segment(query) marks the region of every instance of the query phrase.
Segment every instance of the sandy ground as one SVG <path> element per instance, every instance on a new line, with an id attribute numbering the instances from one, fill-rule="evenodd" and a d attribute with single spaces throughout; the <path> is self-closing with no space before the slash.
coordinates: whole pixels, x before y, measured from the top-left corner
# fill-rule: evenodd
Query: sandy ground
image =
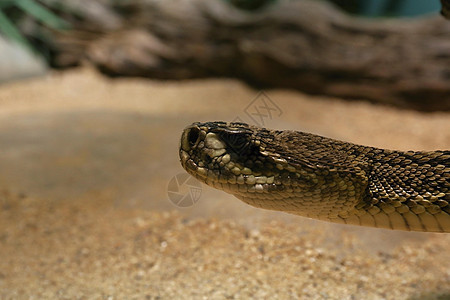
<path id="1" fill-rule="evenodd" d="M 450 299 L 450 236 L 446 234 L 411 233 L 331 224 L 249 207 L 228 195 L 203 186 L 200 201 L 188 208 L 177 207 L 168 200 L 168 184 L 173 177 L 184 172 L 178 163 L 177 148 L 181 130 L 193 121 L 240 119 L 250 123 L 261 122 L 271 128 L 304 130 L 357 143 L 394 149 L 450 149 L 450 114 L 438 113 L 426 114 L 339 100 L 306 96 L 293 91 L 273 90 L 266 93 L 279 109 L 261 120 L 245 114 L 255 108 L 265 111 L 257 92 L 234 80 L 204 80 L 180 82 L 160 82 L 137 79 L 107 79 L 86 68 L 0 86 L 0 202 L 0 299 L 245 299 L 250 297 L 272 299 Z"/>

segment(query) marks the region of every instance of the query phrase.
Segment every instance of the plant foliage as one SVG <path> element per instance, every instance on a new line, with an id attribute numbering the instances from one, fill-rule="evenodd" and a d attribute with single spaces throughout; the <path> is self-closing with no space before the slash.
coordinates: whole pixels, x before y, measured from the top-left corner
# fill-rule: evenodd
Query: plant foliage
<path id="1" fill-rule="evenodd" d="M 9 39 L 14 41 L 24 46 L 30 50 L 34 48 L 17 25 L 21 18 L 28 16 L 33 18 L 38 22 L 43 25 L 53 29 L 60 30 L 69 28 L 69 24 L 55 14 L 47 7 L 35 0 L 2 0 L 0 3 L 0 32 Z"/>

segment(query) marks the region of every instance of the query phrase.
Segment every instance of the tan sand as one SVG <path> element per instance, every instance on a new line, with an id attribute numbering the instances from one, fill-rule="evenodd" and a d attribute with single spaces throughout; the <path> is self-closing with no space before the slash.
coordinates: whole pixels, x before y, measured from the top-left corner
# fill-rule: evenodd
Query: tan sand
<path id="1" fill-rule="evenodd" d="M 0 187 L 4 191 L 0 196 L 0 299 L 249 299 L 450 299 L 450 235 L 444 234 L 411 233 L 331 224 L 249 207 L 230 196 L 203 186 L 201 201 L 189 208 L 179 209 L 166 199 L 169 179 L 182 171 L 177 158 L 178 139 L 182 128 L 193 121 L 212 120 L 232 120 L 236 117 L 251 122 L 245 111 L 258 92 L 232 80 L 203 80 L 187 82 L 158 82 L 139 79 L 109 80 L 86 68 L 64 73 L 55 73 L 43 78 L 0 86 Z M 450 115 L 442 113 L 426 114 L 376 106 L 361 102 L 345 102 L 335 99 L 309 97 L 296 92 L 279 90 L 266 92 L 284 113 L 264 121 L 267 127 L 304 130 L 367 145 L 401 149 L 450 149 Z"/>

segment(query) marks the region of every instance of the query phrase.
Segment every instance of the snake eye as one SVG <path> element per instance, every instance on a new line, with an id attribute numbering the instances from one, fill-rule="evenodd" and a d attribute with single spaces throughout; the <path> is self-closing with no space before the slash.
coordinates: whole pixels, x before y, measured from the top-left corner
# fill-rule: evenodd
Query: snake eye
<path id="1" fill-rule="evenodd" d="M 195 128 L 191 128 L 188 134 L 188 142 L 190 146 L 190 147 L 194 147 L 199 139 L 200 131 L 198 128 L 194 127 Z"/>
<path id="2" fill-rule="evenodd" d="M 234 152 L 239 153 L 245 150 L 249 144 L 248 134 L 241 132 L 226 132 L 222 135 L 224 135 L 224 139 L 227 144 Z"/>

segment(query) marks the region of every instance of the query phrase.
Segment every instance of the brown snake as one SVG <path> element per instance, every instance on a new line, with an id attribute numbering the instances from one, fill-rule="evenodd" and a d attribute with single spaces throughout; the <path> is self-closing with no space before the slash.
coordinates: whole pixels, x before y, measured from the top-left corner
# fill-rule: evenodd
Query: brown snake
<path id="1" fill-rule="evenodd" d="M 436 232 L 450 232 L 450 151 L 410 151 L 406 152 L 381 149 L 353 144 L 303 132 L 270 130 L 241 123 L 210 122 L 192 124 L 183 131 L 179 153 L 182 166 L 194 177 L 210 186 L 232 194 L 250 205 L 332 222 L 401 230 Z"/>

